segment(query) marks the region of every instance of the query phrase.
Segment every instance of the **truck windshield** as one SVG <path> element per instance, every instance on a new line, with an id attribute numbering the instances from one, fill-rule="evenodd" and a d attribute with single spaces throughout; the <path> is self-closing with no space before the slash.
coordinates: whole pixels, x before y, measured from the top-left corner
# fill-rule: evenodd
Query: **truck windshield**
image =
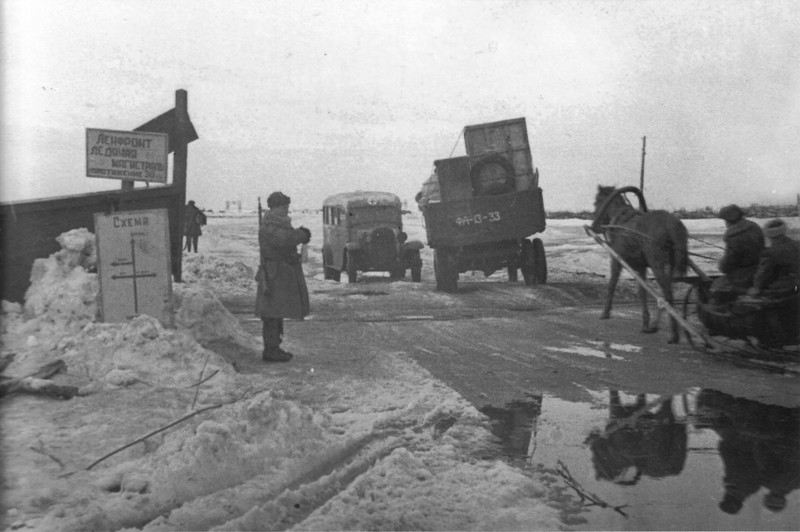
<path id="1" fill-rule="evenodd" d="M 395 207 L 389 206 L 374 206 L 370 207 L 361 207 L 349 210 L 349 223 L 352 225 L 358 225 L 374 223 L 386 223 L 399 224 L 401 217 L 400 210 Z"/>

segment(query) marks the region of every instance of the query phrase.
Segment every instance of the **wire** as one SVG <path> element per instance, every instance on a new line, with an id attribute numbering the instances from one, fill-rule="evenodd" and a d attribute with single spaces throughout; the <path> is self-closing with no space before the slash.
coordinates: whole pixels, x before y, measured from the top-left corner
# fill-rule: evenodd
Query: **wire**
<path id="1" fill-rule="evenodd" d="M 453 147 L 448 158 L 451 158 L 457 146 L 460 139 L 464 132 L 464 128 L 463 127 L 459 134 Z"/>

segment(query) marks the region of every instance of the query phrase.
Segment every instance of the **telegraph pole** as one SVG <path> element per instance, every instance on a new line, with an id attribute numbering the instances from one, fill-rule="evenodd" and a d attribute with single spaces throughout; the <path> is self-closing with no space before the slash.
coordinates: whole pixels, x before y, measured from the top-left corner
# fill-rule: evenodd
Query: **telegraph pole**
<path id="1" fill-rule="evenodd" d="M 646 144 L 646 136 L 643 137 L 642 154 L 641 162 L 640 181 L 640 191 L 644 192 L 644 178 L 645 158 L 646 150 L 645 152 Z"/>

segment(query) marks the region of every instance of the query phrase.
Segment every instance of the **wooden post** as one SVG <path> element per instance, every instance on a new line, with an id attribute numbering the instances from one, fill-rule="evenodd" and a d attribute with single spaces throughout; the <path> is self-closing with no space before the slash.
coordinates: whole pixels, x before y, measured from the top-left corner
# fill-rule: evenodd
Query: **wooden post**
<path id="1" fill-rule="evenodd" d="M 182 282 L 182 261 L 183 239 L 184 211 L 186 200 L 186 189 L 188 146 L 186 135 L 189 120 L 188 113 L 188 95 L 186 90 L 178 89 L 175 95 L 175 115 L 176 123 L 174 128 L 176 137 L 173 141 L 174 150 L 173 163 L 173 180 L 172 184 L 175 189 L 174 206 L 178 214 L 177 219 L 177 227 L 171 227 L 171 243 L 173 278 L 177 282 Z"/>
<path id="2" fill-rule="evenodd" d="M 640 187 L 639 187 L 642 192 L 644 191 L 644 178 L 645 158 L 646 136 L 643 137 L 642 154 L 641 164 L 640 177 Z"/>

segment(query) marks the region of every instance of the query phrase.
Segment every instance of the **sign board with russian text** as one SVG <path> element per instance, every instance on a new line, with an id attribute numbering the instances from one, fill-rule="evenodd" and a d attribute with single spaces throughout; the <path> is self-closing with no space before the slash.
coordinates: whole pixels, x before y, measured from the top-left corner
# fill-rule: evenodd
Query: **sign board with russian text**
<path id="1" fill-rule="evenodd" d="M 141 314 L 145 314 L 155 317 L 165 326 L 169 327 L 173 325 L 169 221 L 167 208 L 153 210 L 121 211 L 108 214 L 96 213 L 94 217 L 102 320 L 106 322 L 121 322 Z"/>
<path id="2" fill-rule="evenodd" d="M 86 128 L 86 145 L 87 177 L 93 177 L 162 183 L 167 183 L 168 167 L 168 153 L 169 139 L 166 133 L 122 131 Z"/>

